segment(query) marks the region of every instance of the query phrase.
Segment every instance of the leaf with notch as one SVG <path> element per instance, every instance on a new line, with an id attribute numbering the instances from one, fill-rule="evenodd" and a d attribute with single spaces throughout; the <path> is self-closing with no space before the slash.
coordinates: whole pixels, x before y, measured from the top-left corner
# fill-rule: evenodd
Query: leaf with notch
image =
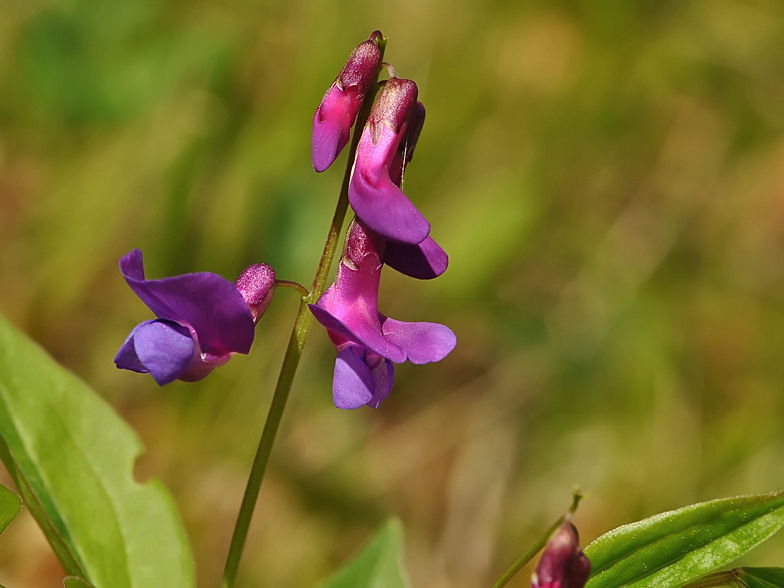
<path id="1" fill-rule="evenodd" d="M 58 364 L 33 342 L 0 317 L 0 454 L 31 512 L 38 522 L 68 574 L 79 577 L 100 588 L 145 588 L 149 586 L 165 586 L 169 588 L 191 588 L 195 584 L 192 557 L 173 501 L 161 483 L 153 480 L 141 485 L 132 476 L 133 465 L 143 448 L 135 433 L 106 402 L 76 377 Z"/>

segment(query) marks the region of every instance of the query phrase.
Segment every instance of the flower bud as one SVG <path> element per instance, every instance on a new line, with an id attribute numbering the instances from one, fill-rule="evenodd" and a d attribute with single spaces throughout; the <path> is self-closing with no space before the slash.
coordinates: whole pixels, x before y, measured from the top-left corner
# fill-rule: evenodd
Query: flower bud
<path id="1" fill-rule="evenodd" d="M 367 41 L 360 44 L 352 53 L 335 81 L 325 95 L 314 116 L 312 138 L 312 160 L 315 171 L 321 172 L 328 168 L 337 157 L 348 142 L 351 128 L 363 101 L 375 78 L 381 61 L 381 52 L 378 45 L 383 37 L 380 31 L 374 31 Z"/>
<path id="2" fill-rule="evenodd" d="M 582 588 L 588 580 L 591 564 L 580 548 L 577 530 L 570 521 L 566 521 L 555 533 L 548 542 L 532 576 L 531 583 L 531 588 Z"/>
<path id="3" fill-rule="evenodd" d="M 236 287 L 249 307 L 255 324 L 260 319 L 271 303 L 274 293 L 276 284 L 275 273 L 271 266 L 264 264 L 255 264 L 246 268 L 240 275 L 235 282 Z"/>
<path id="4" fill-rule="evenodd" d="M 402 126 L 408 122 L 412 115 L 415 106 L 417 102 L 418 90 L 416 83 L 410 80 L 392 77 L 383 86 L 369 116 L 367 125 L 373 136 L 373 143 L 377 144 L 382 131 L 381 125 L 390 128 L 396 135 L 400 133 Z"/>

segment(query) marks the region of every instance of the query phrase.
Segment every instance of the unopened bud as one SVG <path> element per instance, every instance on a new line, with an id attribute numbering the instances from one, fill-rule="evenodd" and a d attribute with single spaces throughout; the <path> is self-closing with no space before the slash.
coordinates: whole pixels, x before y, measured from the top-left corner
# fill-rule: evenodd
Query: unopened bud
<path id="1" fill-rule="evenodd" d="M 235 281 L 235 285 L 248 305 L 255 323 L 260 319 L 271 303 L 274 293 L 276 284 L 275 273 L 271 266 L 264 264 L 255 264 L 246 268 Z"/>
<path id="2" fill-rule="evenodd" d="M 566 521 L 555 533 L 548 542 L 532 576 L 531 583 L 531 588 L 582 588 L 588 580 L 591 564 L 580 548 L 577 530 L 570 521 Z"/>
<path id="3" fill-rule="evenodd" d="M 355 48 L 335 81 L 324 96 L 314 116 L 312 139 L 312 158 L 314 169 L 319 173 L 328 168 L 337 157 L 348 142 L 351 127 L 354 123 L 362 102 L 375 79 L 381 60 L 381 51 L 379 46 L 382 36 L 381 31 L 374 31 L 368 39 Z"/>
<path id="4" fill-rule="evenodd" d="M 399 133 L 402 126 L 408 122 L 412 115 L 415 106 L 417 102 L 418 90 L 416 83 L 411 80 L 392 77 L 384 84 L 369 116 L 367 125 L 370 129 L 373 136 L 374 143 L 378 143 L 378 137 L 381 132 L 381 124 L 393 130 L 395 134 Z"/>

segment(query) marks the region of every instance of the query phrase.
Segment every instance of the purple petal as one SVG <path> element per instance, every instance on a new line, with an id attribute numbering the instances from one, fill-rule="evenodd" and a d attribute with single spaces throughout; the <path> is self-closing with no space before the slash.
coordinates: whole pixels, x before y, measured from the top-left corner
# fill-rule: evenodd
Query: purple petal
<path id="1" fill-rule="evenodd" d="M 431 279 L 439 276 L 445 272 L 448 265 L 448 257 L 446 253 L 429 235 L 425 240 L 416 245 L 387 241 L 384 262 L 391 267 L 404 274 L 419 279 Z"/>
<path id="2" fill-rule="evenodd" d="M 136 353 L 134 345 L 134 338 L 139 329 L 148 324 L 156 321 L 154 320 L 148 320 L 137 325 L 130 333 L 114 358 L 114 362 L 118 369 L 124 369 L 140 373 L 149 373 L 149 371 L 140 361 Z"/>
<path id="3" fill-rule="evenodd" d="M 367 404 L 373 408 L 377 408 L 380 404 L 389 394 L 393 386 L 394 378 L 394 363 L 384 358 L 381 363 L 372 370 L 372 374 L 375 381 L 375 391 L 372 398 Z"/>
<path id="4" fill-rule="evenodd" d="M 423 241 L 430 233 L 430 224 L 400 189 L 390 179 L 389 166 L 400 138 L 391 128 L 381 124 L 378 140 L 375 144 L 371 132 L 367 127 L 363 132 L 349 186 L 349 201 L 357 216 L 375 232 L 388 239 L 404 243 L 417 244 Z"/>
<path id="5" fill-rule="evenodd" d="M 249 353 L 252 344 L 254 333 L 253 317 L 244 299 L 234 284 L 216 274 L 205 272 L 193 273 L 153 280 L 145 280 L 142 253 L 136 249 L 120 258 L 120 269 L 130 287 L 149 308 L 160 318 L 192 327 L 197 335 L 201 351 L 212 356 L 222 356 L 232 352 Z"/>
<path id="6" fill-rule="evenodd" d="M 406 359 L 406 352 L 398 346 L 388 340 L 378 331 L 376 326 L 365 323 L 354 322 L 350 328 L 324 308 L 311 304 L 309 308 L 318 322 L 328 329 L 342 337 L 346 340 L 357 344 L 371 351 L 396 363 L 403 363 Z"/>
<path id="7" fill-rule="evenodd" d="M 453 332 L 447 327 L 442 324 L 421 322 L 409 323 L 387 318 L 382 315 L 382 332 L 385 338 L 406 352 L 408 360 L 415 364 L 422 364 L 441 360 L 453 350 L 456 344 L 456 338 Z"/>
<path id="8" fill-rule="evenodd" d="M 156 320 L 140 325 L 134 336 L 134 346 L 136 354 L 139 360 L 149 372 L 160 386 L 167 384 L 177 379 L 186 369 L 193 359 L 196 348 L 189 329 L 178 324 L 168 321 Z"/>
<path id="9" fill-rule="evenodd" d="M 322 172 L 328 168 L 337 157 L 348 142 L 350 135 L 350 131 L 362 102 L 358 97 L 359 87 L 353 86 L 343 90 L 334 82 L 320 104 L 314 115 L 312 137 L 312 160 L 315 171 Z"/>
<path id="10" fill-rule="evenodd" d="M 367 404 L 373 398 L 373 394 L 376 388 L 376 382 L 370 370 L 362 358 L 356 355 L 357 350 L 364 355 L 364 351 L 350 344 L 339 352 L 335 364 L 333 384 L 333 400 L 336 407 L 343 409 L 354 409 Z"/>

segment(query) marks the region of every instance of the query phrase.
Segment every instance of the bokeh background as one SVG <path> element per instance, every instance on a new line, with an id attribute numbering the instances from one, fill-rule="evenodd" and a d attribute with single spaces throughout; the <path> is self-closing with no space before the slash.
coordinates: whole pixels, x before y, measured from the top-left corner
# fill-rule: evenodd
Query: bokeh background
<path id="1" fill-rule="evenodd" d="M 385 271 L 380 309 L 396 319 L 445 322 L 457 333 L 459 347 L 438 365 L 398 367 L 394 392 L 378 410 L 339 411 L 330 404 L 334 351 L 322 329 L 314 326 L 290 399 L 240 570 L 237 587 L 312 586 L 347 559 L 388 515 L 401 516 L 406 528 L 406 560 L 415 588 L 485 587 L 569 505 L 573 483 L 589 494 L 575 518 L 585 544 L 610 528 L 694 501 L 784 488 L 784 20 L 784 6 L 776 0 L 537 1 L 405 0 L 373 3 L 356 0 L 122 0 L 5 0 L 0 7 L 0 311 L 111 402 L 137 429 L 147 448 L 135 474 L 162 478 L 176 498 L 195 553 L 199 587 L 217 586 L 231 531 L 297 305 L 296 293 L 282 289 L 258 327 L 254 348 L 197 384 L 175 383 L 160 390 L 150 377 L 116 370 L 111 360 L 130 328 L 151 315 L 121 280 L 116 260 L 135 246 L 145 251 L 148 277 L 209 269 L 232 279 L 248 264 L 267 260 L 282 278 L 310 284 L 340 185 L 345 156 L 323 175 L 312 172 L 309 156 L 311 114 L 353 47 L 378 27 L 389 39 L 386 57 L 402 76 L 416 80 L 429 115 L 404 186 L 433 225 L 433 235 L 450 254 L 450 270 L 434 282 L 420 282 Z M 0 583 L 8 586 L 60 587 L 61 571 L 31 518 L 23 513 L 0 539 Z M 784 539 L 778 537 L 746 557 L 746 564 L 784 565 Z M 525 572 L 512 585 L 528 586 Z"/>

